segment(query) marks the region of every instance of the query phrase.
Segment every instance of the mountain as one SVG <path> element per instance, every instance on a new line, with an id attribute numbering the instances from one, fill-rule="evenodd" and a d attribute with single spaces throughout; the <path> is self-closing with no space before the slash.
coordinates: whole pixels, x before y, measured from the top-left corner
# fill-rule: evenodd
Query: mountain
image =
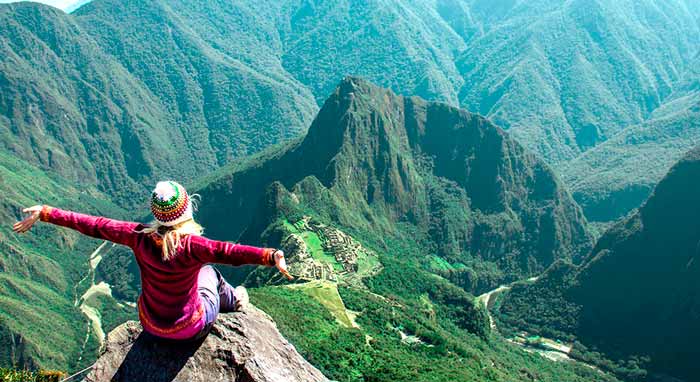
<path id="1" fill-rule="evenodd" d="M 355 77 L 344 78 L 320 110 L 305 136 L 226 167 L 203 179 L 195 189 L 202 197 L 198 217 L 210 237 L 283 248 L 298 284 L 283 283 L 273 269 L 225 269 L 228 278 L 257 286 L 250 297 L 276 320 L 282 333 L 299 348 L 301 354 L 330 378 L 343 381 L 380 380 L 402 381 L 505 380 L 569 380 L 589 380 L 597 372 L 580 365 L 557 364 L 544 367 L 545 358 L 528 354 L 490 334 L 488 318 L 471 293 L 537 273 L 557 259 L 577 259 L 591 244 L 582 213 L 548 167 L 488 120 L 445 104 L 425 101 L 416 97 L 403 97 Z"/>
<path id="2" fill-rule="evenodd" d="M 505 296 L 501 310 L 505 320 L 517 326 L 519 321 L 531 329 L 575 336 L 585 347 L 595 349 L 615 359 L 633 360 L 653 373 L 662 373 L 689 381 L 698 379 L 695 344 L 699 340 L 697 328 L 700 324 L 700 290 L 697 280 L 700 273 L 697 262 L 700 226 L 697 219 L 700 209 L 700 146 L 690 152 L 669 171 L 640 210 L 617 224 L 602 236 L 581 267 L 552 268 L 548 275 L 533 285 L 523 285 Z M 565 308 L 564 312 L 550 322 L 540 321 L 540 313 Z"/>
<path id="3" fill-rule="evenodd" d="M 464 379 L 521 379 L 574 380 L 584 372 L 563 367 L 552 369 L 498 342 L 484 349 L 489 327 L 470 294 L 538 273 L 559 259 L 579 261 L 592 245 L 583 215 L 545 161 L 558 171 L 591 220 L 610 221 L 635 209 L 685 147 L 697 142 L 697 71 L 700 6 L 696 1 L 480 1 L 474 0 L 334 2 L 127 1 L 95 0 L 68 14 L 38 3 L 0 4 L 0 190 L 9 197 L 0 201 L 0 222 L 5 227 L 19 216 L 18 207 L 41 202 L 129 219 L 141 217 L 143 199 L 155 180 L 175 177 L 205 195 L 202 217 L 213 237 L 283 245 L 297 262 L 294 271 L 306 278 L 333 278 L 334 286 L 286 288 L 267 286 L 280 280 L 262 271 L 229 274 L 263 287 L 258 295 L 278 320 L 296 319 L 273 304 L 294 304 L 300 317 L 304 302 L 321 301 L 307 324 L 364 351 L 362 360 L 318 337 L 304 339 L 302 327 L 287 323 L 284 330 L 337 379 L 352 380 L 363 367 L 377 379 L 408 380 L 416 376 L 401 363 L 445 362 L 427 373 L 438 380 L 459 371 Z M 0 295 L 2 363 L 74 369 L 87 363 L 107 331 L 127 317 L 138 287 L 128 252 L 47 227 L 33 236 L 18 237 L 0 228 L 2 270 L 7 270 Z M 485 119 L 453 107 L 394 95 L 352 78 L 334 90 L 347 74 L 361 75 L 400 94 L 414 94 L 483 114 L 512 133 L 518 143 Z M 393 362 L 362 346 L 374 343 L 349 327 L 328 322 L 352 322 L 337 300 L 365 314 L 359 318 L 377 347 L 398 358 Z M 474 361 L 462 372 L 456 354 Z M 331 98 L 312 125 L 313 117 L 330 94 Z M 93 269 L 90 254 L 103 260 Z M 388 375 L 370 365 L 387 366 Z M 513 365 L 525 365 L 525 375 Z"/>
<path id="4" fill-rule="evenodd" d="M 469 4 L 469 15 L 476 25 L 471 25 L 468 47 L 456 62 L 465 82 L 460 94 L 460 104 L 489 118 L 512 133 L 525 146 L 537 152 L 558 170 L 591 221 L 612 221 L 623 216 L 641 204 L 669 167 L 700 140 L 695 115 L 700 97 L 696 91 L 688 92 L 688 84 L 699 79 L 697 68 L 700 5 L 694 1 L 530 1 L 526 2 L 474 1 Z"/>
<path id="5" fill-rule="evenodd" d="M 283 49 L 282 62 L 286 69 L 311 89 L 318 100 L 324 100 L 338 80 L 348 74 L 361 76 L 402 94 L 415 94 L 431 100 L 442 100 L 488 117 L 515 135 L 522 144 L 536 152 L 550 164 L 563 165 L 630 126 L 642 123 L 679 87 L 686 73 L 692 71 L 698 50 L 700 4 L 694 1 L 560 1 L 472 1 L 453 0 L 405 2 L 386 0 L 376 0 L 364 3 L 346 2 L 286 1 L 248 5 L 274 22 Z"/>
<path id="6" fill-rule="evenodd" d="M 547 166 L 486 119 L 444 104 L 403 97 L 356 78 L 346 78 L 326 102 L 306 135 L 218 169 L 190 188 L 204 196 L 199 216 L 211 237 L 285 247 L 294 273 L 304 282 L 282 287 L 270 271 L 226 272 L 261 288 L 250 290 L 253 301 L 272 316 L 282 332 L 316 368 L 338 381 L 379 380 L 409 381 L 421 376 L 438 382 L 459 379 L 524 380 L 533 376 L 545 381 L 587 381 L 596 373 L 581 365 L 555 364 L 523 352 L 490 334 L 487 318 L 469 291 L 476 291 L 541 271 L 555 259 L 577 258 L 592 245 L 581 212 Z M 21 280 L 2 289 L 4 342 L 10 351 L 1 362 L 34 367 L 77 370 L 90 364 L 95 353 L 110 341 L 100 336 L 134 314 L 130 306 L 137 284 L 126 281 L 133 276 L 127 252 L 52 227 L 38 226 L 31 236 L 21 237 L 3 231 L 3 241 L 15 248 L 2 253 L 8 277 Z M 111 198 L 94 187 L 71 188 L 70 182 L 8 153 L 7 175 L 2 177 L 1 189 L 15 192 L 3 207 L 3 227 L 19 217 L 14 210 L 36 201 L 119 218 L 134 218 L 130 213 L 107 201 Z M 40 271 L 26 272 L 22 269 L 45 270 L 47 276 L 64 278 L 56 282 L 39 279 Z M 44 324 L 39 317 L 52 318 Z"/>
<path id="7" fill-rule="evenodd" d="M 103 339 L 100 334 L 113 328 L 123 320 L 136 317 L 134 312 L 112 296 L 108 285 L 100 283 L 90 266 L 99 264 L 101 256 L 109 256 L 114 249 L 96 240 L 87 239 L 76 233 L 39 224 L 30 234 L 18 235 L 11 231 L 12 224 L 21 217 L 21 209 L 41 201 L 47 204 L 120 218 L 126 216 L 126 211 L 110 202 L 108 197 L 92 187 L 76 187 L 73 183 L 47 173 L 0 149 L 0 189 L 4 192 L 0 203 L 0 350 L 0 365 L 49 369 L 73 370 L 86 366 L 92 359 L 99 348 Z"/>
<path id="8" fill-rule="evenodd" d="M 73 12 L 82 6 L 88 3 L 93 0 L 78 0 L 73 2 L 72 3 L 72 4 L 66 7 L 65 8 L 66 13 L 71 13 Z"/>
<path id="9" fill-rule="evenodd" d="M 526 146 L 538 152 L 551 163 L 565 162 L 606 140 L 622 129 L 643 122 L 669 96 L 698 51 L 697 5 L 681 1 L 534 1 L 528 2 L 476 1 L 471 4 L 473 18 L 481 21 L 478 28 L 483 32 L 471 42 L 457 62 L 466 84 L 460 94 L 460 102 L 467 107 L 491 118 L 498 124 L 507 128 Z"/>
<path id="10" fill-rule="evenodd" d="M 115 197 L 122 204 L 134 204 L 132 195 L 164 177 L 191 179 L 242 155 L 254 152 L 269 144 L 296 135 L 316 109 L 310 94 L 292 79 L 277 75 L 271 70 L 262 73 L 240 61 L 231 58 L 195 34 L 176 17 L 162 18 L 170 12 L 166 3 L 131 3 L 141 9 L 129 9 L 126 2 L 97 2 L 85 5 L 73 16 L 44 5 L 19 3 L 0 6 L 0 48 L 2 52 L 0 123 L 3 148 L 29 162 L 72 181 L 93 185 Z M 140 30 L 133 25 L 145 27 L 140 39 L 120 38 L 119 32 L 128 31 L 132 37 Z M 95 17 L 79 16 L 89 10 Z M 116 16 L 122 24 L 108 20 Z"/>
<path id="11" fill-rule="evenodd" d="M 623 138 L 624 133 L 650 124 L 647 141 L 667 142 L 666 123 L 660 116 L 689 81 L 696 81 L 700 6 L 696 1 L 536 1 L 524 2 L 453 0 L 407 2 L 390 0 L 324 2 L 312 1 L 241 2 L 127 1 L 100 0 L 87 3 L 69 15 L 35 4 L 4 5 L 4 64 L 13 75 L 4 82 L 8 87 L 6 104 L 20 103 L 0 114 L 13 117 L 14 131 L 34 131 L 33 137 L 50 133 L 41 150 L 14 146 L 11 150 L 36 164 L 86 179 L 126 203 L 130 192 L 164 174 L 191 180 L 230 161 L 299 134 L 336 85 L 345 75 L 359 75 L 397 92 L 451 103 L 491 118 L 560 172 L 594 220 L 614 220 L 639 204 L 654 182 L 681 154 L 658 153 L 648 170 L 628 167 L 625 152 L 646 150 L 643 144 Z M 47 149 L 49 143 L 66 141 L 68 132 L 57 138 L 50 128 L 39 128 L 33 120 L 91 138 L 86 142 L 70 142 L 70 147 L 84 146 L 85 153 Z M 698 137 L 686 122 L 678 144 L 691 145 Z M 611 174 L 631 171 L 632 179 L 621 189 Z M 604 163 L 599 182 L 590 180 L 589 164 Z M 69 167 L 49 164 L 48 153 L 73 162 Z M 57 33 L 34 34 L 41 22 Z M 610 139 L 610 148 L 582 157 Z M 110 134 L 96 135 L 94 126 L 109 127 Z M 33 99 L 42 100 L 41 112 L 32 111 Z M 33 89 L 23 89 L 36 78 L 42 79 Z M 29 44 L 39 50 L 31 54 L 21 48 Z M 32 11 L 48 20 L 25 17 Z M 166 164 L 180 162 L 177 173 Z M 615 212 L 600 213 L 611 204 Z M 121 159 L 104 164 L 105 157 Z M 619 202 L 626 189 L 631 196 Z M 113 179 L 108 186 L 101 178 Z"/>
<path id="12" fill-rule="evenodd" d="M 321 104 L 332 92 L 339 81 L 347 75 L 359 76 L 403 94 L 416 95 L 426 98 L 443 101 L 456 105 L 458 101 L 458 89 L 464 83 L 455 64 L 455 55 L 466 48 L 464 41 L 444 19 L 435 3 L 423 1 L 408 2 L 397 0 L 374 0 L 363 2 L 343 0 L 334 2 L 314 1 L 288 1 L 250 2 L 242 6 L 263 17 L 279 37 L 280 51 L 279 55 L 285 69 L 310 89 Z"/>
<path id="13" fill-rule="evenodd" d="M 576 260 L 591 247 L 583 214 L 548 167 L 486 119 L 440 103 L 426 102 L 418 98 L 402 97 L 358 78 L 350 77 L 342 81 L 331 97 L 327 100 L 304 138 L 265 153 L 243 165 L 220 170 L 197 191 L 205 200 L 199 212 L 210 236 L 230 239 L 241 236 L 254 240 L 283 214 L 291 222 L 293 216 L 311 211 L 322 221 L 344 227 L 382 246 L 389 245 L 383 238 L 411 239 L 423 259 L 448 263 L 450 277 L 470 291 L 481 291 L 505 281 L 510 281 L 536 274 L 558 259 Z"/>
<path id="14" fill-rule="evenodd" d="M 210 334 L 205 339 L 185 344 L 176 344 L 158 341 L 142 331 L 139 323 L 131 321 L 121 325 L 109 334 L 106 347 L 95 366 L 85 378 L 86 382 L 117 381 L 223 381 L 270 382 L 284 381 L 309 382 L 324 382 L 329 381 L 320 372 L 301 357 L 290 343 L 281 336 L 270 317 L 252 305 L 239 312 L 220 315 Z"/>
<path id="15" fill-rule="evenodd" d="M 694 1 L 544 1 L 524 2 L 445 0 L 439 2 L 379 0 L 364 3 L 303 1 L 243 2 L 126 1 L 101 0 L 86 3 L 69 15 L 46 6 L 25 3 L 2 5 L 3 96 L 0 124 L 4 136 L 22 135 L 23 140 L 7 139 L 6 148 L 34 164 L 74 180 L 86 181 L 115 197 L 119 204 L 130 204 L 129 195 L 168 175 L 190 181 L 235 159 L 300 134 L 338 81 L 348 74 L 362 76 L 399 93 L 448 102 L 489 117 L 560 172 L 591 220 L 612 221 L 637 207 L 666 170 L 681 154 L 680 146 L 689 147 L 698 140 L 693 118 L 666 116 L 668 107 L 679 113 L 692 114 L 692 104 L 676 102 L 688 84 L 699 79 L 697 70 L 700 6 Z M 628 165 L 637 157 L 650 154 L 658 159 L 641 168 Z M 642 129 L 645 141 L 630 140 Z M 631 175 L 621 185 L 618 173 Z M 660 145 L 658 152 L 645 143 Z"/>
<path id="16" fill-rule="evenodd" d="M 639 206 L 663 173 L 699 138 L 692 119 L 675 122 L 661 116 L 669 106 L 681 111 L 676 100 L 689 81 L 698 81 L 697 65 L 700 5 L 695 1 L 519 1 L 465 1 L 455 0 L 404 2 L 383 0 L 363 3 L 347 2 L 261 2 L 249 6 L 272 22 L 280 37 L 282 66 L 312 90 L 318 102 L 324 100 L 338 80 L 348 74 L 358 75 L 402 94 L 417 95 L 430 100 L 442 100 L 488 117 L 559 171 L 591 220 L 612 221 Z M 627 152 L 644 152 L 659 158 L 644 168 L 627 166 Z M 650 125 L 643 142 L 622 138 L 633 130 Z M 605 154 L 589 153 L 610 140 L 615 141 L 601 150 Z M 644 142 L 654 142 L 666 149 L 650 150 Z M 622 187 L 616 174 L 630 174 Z M 673 142 L 669 141 L 669 130 L 678 131 Z M 589 157 L 598 158 L 591 172 Z M 684 147 L 671 153 L 667 146 Z M 684 113 L 692 113 L 686 104 Z"/>
<path id="17" fill-rule="evenodd" d="M 644 123 L 626 128 L 601 144 L 568 163 L 562 170 L 563 179 L 571 188 L 574 197 L 584 210 L 589 219 L 597 221 L 608 221 L 624 215 L 641 205 L 648 197 L 655 186 L 663 177 L 671 165 L 681 159 L 690 148 L 700 143 L 700 69 L 700 56 L 698 54 L 677 87 Z"/>

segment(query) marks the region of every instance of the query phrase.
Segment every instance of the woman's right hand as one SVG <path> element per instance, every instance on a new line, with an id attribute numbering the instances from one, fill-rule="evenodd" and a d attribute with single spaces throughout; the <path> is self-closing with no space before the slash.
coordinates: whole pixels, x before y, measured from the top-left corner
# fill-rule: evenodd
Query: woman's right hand
<path id="1" fill-rule="evenodd" d="M 23 233 L 29 231 L 34 224 L 39 220 L 43 205 L 36 205 L 31 207 L 23 209 L 23 213 L 27 213 L 29 215 L 21 221 L 14 224 L 12 229 L 17 233 Z"/>
<path id="2" fill-rule="evenodd" d="M 284 256 L 284 254 L 282 250 L 276 250 L 274 253 L 274 257 L 275 265 L 278 269 L 288 280 L 292 280 L 293 276 L 288 272 L 286 262 Z"/>

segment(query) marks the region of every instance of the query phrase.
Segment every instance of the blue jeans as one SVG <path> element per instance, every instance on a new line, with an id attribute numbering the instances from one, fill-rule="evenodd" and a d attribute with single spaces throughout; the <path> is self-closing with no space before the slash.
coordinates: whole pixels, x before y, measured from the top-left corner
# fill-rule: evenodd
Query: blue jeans
<path id="1" fill-rule="evenodd" d="M 204 308 L 205 314 L 205 327 L 202 334 L 208 333 L 216 320 L 219 313 L 233 312 L 236 307 L 236 299 L 234 295 L 234 289 L 223 277 L 220 272 L 210 265 L 205 265 L 200 269 L 198 277 L 198 291 L 200 300 Z"/>

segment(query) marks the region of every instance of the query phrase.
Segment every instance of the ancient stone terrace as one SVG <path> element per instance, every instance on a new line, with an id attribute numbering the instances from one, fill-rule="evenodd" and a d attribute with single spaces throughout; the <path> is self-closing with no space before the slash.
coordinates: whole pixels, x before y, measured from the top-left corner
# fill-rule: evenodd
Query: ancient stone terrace
<path id="1" fill-rule="evenodd" d="M 358 260 L 361 256 L 376 256 L 351 237 L 340 230 L 315 221 L 310 217 L 306 216 L 292 225 L 301 232 L 308 231 L 315 233 L 321 241 L 323 252 L 333 256 L 337 262 L 342 267 L 342 271 L 337 272 L 331 264 L 313 258 L 304 240 L 298 234 L 291 234 L 285 241 L 284 245 L 294 258 L 290 266 L 292 273 L 302 278 L 315 279 L 336 280 L 338 276 L 353 274 L 358 271 Z"/>
<path id="2" fill-rule="evenodd" d="M 315 260 L 309 252 L 306 244 L 300 235 L 292 234 L 287 237 L 283 243 L 283 247 L 286 248 L 290 258 L 295 259 L 289 264 L 290 272 L 300 279 L 314 279 L 335 281 L 336 279 L 332 265 Z"/>

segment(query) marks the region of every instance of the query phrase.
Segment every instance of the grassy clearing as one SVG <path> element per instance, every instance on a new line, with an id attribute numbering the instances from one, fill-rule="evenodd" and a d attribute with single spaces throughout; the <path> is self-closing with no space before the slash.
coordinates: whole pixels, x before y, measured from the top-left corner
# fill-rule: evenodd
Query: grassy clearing
<path id="1" fill-rule="evenodd" d="M 318 235 L 314 232 L 308 231 L 304 231 L 301 235 L 301 237 L 306 243 L 310 253 L 313 258 L 320 261 L 331 264 L 336 271 L 342 271 L 343 269 L 341 264 L 336 260 L 334 256 L 324 251 L 322 242 Z"/>
<path id="2" fill-rule="evenodd" d="M 347 328 L 360 328 L 354 321 L 354 315 L 346 309 L 345 305 L 337 289 L 337 284 L 332 282 L 319 280 L 301 284 L 290 285 L 287 287 L 294 289 L 299 290 L 312 297 L 323 305 L 340 324 Z"/>
<path id="3" fill-rule="evenodd" d="M 290 223 L 286 218 L 283 221 L 284 226 L 290 233 L 298 235 L 304 241 L 311 256 L 316 260 L 332 265 L 335 271 L 343 271 L 343 267 L 332 254 L 327 253 L 323 248 L 323 243 L 320 237 L 314 232 L 302 229 L 297 225 Z"/>

